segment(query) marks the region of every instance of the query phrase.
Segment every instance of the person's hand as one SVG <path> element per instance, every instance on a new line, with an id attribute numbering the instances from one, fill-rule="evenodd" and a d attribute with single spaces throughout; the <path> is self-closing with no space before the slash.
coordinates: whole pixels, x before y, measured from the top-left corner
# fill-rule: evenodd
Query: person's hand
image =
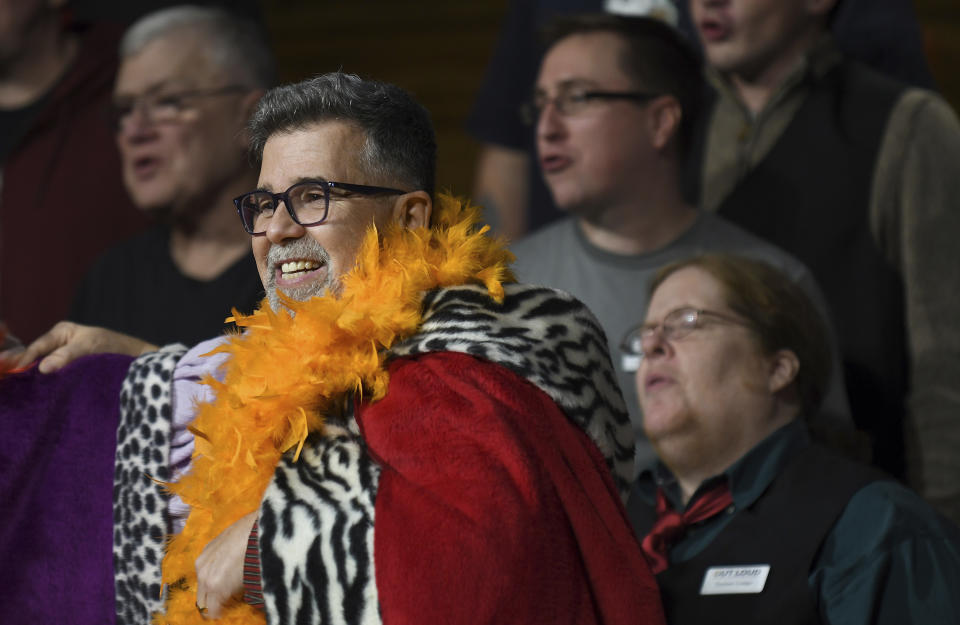
<path id="1" fill-rule="evenodd" d="M 257 510 L 246 515 L 229 526 L 206 546 L 196 561 L 197 585 L 197 606 L 205 618 L 220 618 L 224 608 L 237 598 L 243 592 L 243 564 L 249 536 L 257 517 Z"/>
<path id="2" fill-rule="evenodd" d="M 82 325 L 65 321 L 58 323 L 49 331 L 37 339 L 17 356 L 16 366 L 24 366 L 42 357 L 38 367 L 41 373 L 49 373 L 60 369 L 76 359 L 86 355 L 104 353 L 115 353 L 136 356 L 159 349 L 158 347 L 140 339 L 103 328 Z"/>

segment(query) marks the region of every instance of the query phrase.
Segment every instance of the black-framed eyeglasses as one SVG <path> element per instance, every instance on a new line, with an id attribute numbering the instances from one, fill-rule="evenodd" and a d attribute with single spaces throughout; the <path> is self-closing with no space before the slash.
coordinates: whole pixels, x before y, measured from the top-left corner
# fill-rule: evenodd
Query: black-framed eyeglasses
<path id="1" fill-rule="evenodd" d="M 709 319 L 715 322 L 732 324 L 750 328 L 750 324 L 746 320 L 727 314 L 709 310 L 684 307 L 669 312 L 660 324 L 643 324 L 631 328 L 622 339 L 619 349 L 627 356 L 642 358 L 644 354 L 643 343 L 659 331 L 663 339 L 670 341 L 682 339 L 698 328 L 703 327 L 705 321 Z"/>
<path id="2" fill-rule="evenodd" d="M 663 94 L 640 91 L 616 91 L 569 89 L 562 89 L 556 96 L 550 97 L 543 93 L 537 93 L 529 100 L 521 105 L 520 114 L 522 121 L 529 125 L 535 124 L 548 104 L 552 102 L 557 112 L 563 116 L 575 115 L 587 109 L 591 103 L 596 101 L 627 100 L 642 103 L 658 97 Z"/>
<path id="3" fill-rule="evenodd" d="M 250 235 L 263 236 L 281 201 L 286 206 L 286 210 L 293 221 L 304 227 L 316 226 L 324 222 L 327 218 L 332 188 L 346 192 L 340 197 L 347 198 L 351 194 L 366 196 L 383 194 L 400 195 L 409 192 L 391 188 L 321 180 L 321 179 L 303 181 L 293 185 L 283 192 L 275 193 L 258 189 L 233 199 L 245 229 Z"/>
<path id="4" fill-rule="evenodd" d="M 221 87 L 205 89 L 195 89 L 172 92 L 148 93 L 127 99 L 119 99 L 110 105 L 107 113 L 111 126 L 116 130 L 123 130 L 132 120 L 133 113 L 139 109 L 150 123 L 169 123 L 179 120 L 183 112 L 188 108 L 192 100 L 244 92 L 249 91 L 249 87 L 237 84 L 230 84 Z"/>

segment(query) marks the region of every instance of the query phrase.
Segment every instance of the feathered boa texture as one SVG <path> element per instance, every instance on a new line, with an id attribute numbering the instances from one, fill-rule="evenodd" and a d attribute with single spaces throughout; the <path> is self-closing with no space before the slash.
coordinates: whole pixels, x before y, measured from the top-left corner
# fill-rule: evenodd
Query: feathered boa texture
<path id="1" fill-rule="evenodd" d="M 471 283 L 484 285 L 495 300 L 503 301 L 503 282 L 514 280 L 507 265 L 514 259 L 501 242 L 485 235 L 488 228 L 476 229 L 480 211 L 442 194 L 434 207 L 433 228 L 412 230 L 393 225 L 381 237 L 374 227 L 366 233 L 355 268 L 343 277 L 340 297 L 327 295 L 304 302 L 287 302 L 295 314 L 273 312 L 265 302 L 252 316 L 234 315 L 238 326 L 247 330 L 216 350 L 231 354 L 223 384 L 208 378 L 217 400 L 201 406 L 191 429 L 196 437 L 192 472 L 171 487 L 192 509 L 183 532 L 172 539 L 163 562 L 163 583 L 171 585 L 166 614 L 155 616 L 155 624 L 207 624 L 197 610 L 195 561 L 207 543 L 246 513 L 256 510 L 282 454 L 293 449 L 298 455 L 308 434 L 323 429 L 324 415 L 342 406 L 346 398 L 358 393 L 370 401 L 384 397 L 389 379 L 383 365 L 387 348 L 417 332 L 421 322 L 421 297 L 429 289 Z M 264 623 L 263 613 L 243 603 L 230 608 L 218 622 L 236 624 Z"/>

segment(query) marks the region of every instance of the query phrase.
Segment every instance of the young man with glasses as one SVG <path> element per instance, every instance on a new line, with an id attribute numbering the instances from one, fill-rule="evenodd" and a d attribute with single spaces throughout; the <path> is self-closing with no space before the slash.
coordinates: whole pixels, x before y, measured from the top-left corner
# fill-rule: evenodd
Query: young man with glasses
<path id="1" fill-rule="evenodd" d="M 539 163 L 556 205 L 571 215 L 514 245 L 517 275 L 522 280 L 564 289 L 585 302 L 599 318 L 614 354 L 619 339 L 646 307 L 646 283 L 659 266 L 676 259 L 707 250 L 727 250 L 764 258 L 778 266 L 813 293 L 817 289 L 805 268 L 786 254 L 710 214 L 703 214 L 683 199 L 680 183 L 681 159 L 685 153 L 701 87 L 699 62 L 675 30 L 656 19 L 595 15 L 560 20 L 549 30 L 548 46 L 531 101 L 522 109 L 536 134 Z M 617 365 L 618 378 L 634 423 L 639 464 L 652 460 L 652 451 L 644 437 L 630 362 Z M 845 430 L 847 409 L 842 387 L 836 380 L 823 418 Z"/>
<path id="2" fill-rule="evenodd" d="M 250 313 L 263 295 L 244 232 L 235 227 L 231 199 L 253 183 L 257 175 L 247 163 L 244 125 L 258 98 L 274 79 L 270 51 L 254 25 L 219 8 L 177 7 L 147 15 L 128 29 L 120 45 L 121 62 L 114 88 L 111 118 L 121 155 L 123 179 L 137 207 L 160 221 L 154 228 L 107 251 L 87 274 L 68 317 L 74 322 L 111 329 L 157 344 L 176 342 L 193 344 L 220 332 L 231 307 Z"/>

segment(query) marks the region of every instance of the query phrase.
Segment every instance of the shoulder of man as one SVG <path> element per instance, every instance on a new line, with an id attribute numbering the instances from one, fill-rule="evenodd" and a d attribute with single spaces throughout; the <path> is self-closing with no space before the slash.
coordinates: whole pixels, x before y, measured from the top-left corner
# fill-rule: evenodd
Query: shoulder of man
<path id="1" fill-rule="evenodd" d="M 812 275 L 804 263 L 783 249 L 752 234 L 735 224 L 713 213 L 703 211 L 702 216 L 703 221 L 699 236 L 699 246 L 703 252 L 721 252 L 738 254 L 766 262 L 783 272 L 794 281 L 800 283 L 813 280 Z"/>
<path id="2" fill-rule="evenodd" d="M 112 93 L 113 83 L 118 65 L 117 48 L 123 32 L 123 28 L 113 24 L 100 23 L 78 26 L 72 30 L 80 45 L 75 59 L 50 93 L 50 104 L 47 108 L 47 116 L 54 118 L 62 113 L 72 117 L 79 112 L 102 104 L 108 101 Z"/>
<path id="3" fill-rule="evenodd" d="M 939 94 L 931 90 L 913 87 L 905 89 L 893 107 L 887 127 L 886 133 L 904 133 L 904 138 L 919 141 L 935 139 L 940 132 L 955 136 L 960 130 L 957 114 L 948 102 Z"/>
<path id="4" fill-rule="evenodd" d="M 632 433 L 628 415 L 616 379 L 603 330 L 589 309 L 573 296 L 558 290 L 521 284 L 507 284 L 502 304 L 495 302 L 481 286 L 463 286 L 432 291 L 423 299 L 424 320 L 417 335 L 395 346 L 391 351 L 392 359 L 441 351 L 464 353 L 507 368 L 542 391 L 554 401 L 572 422 L 585 431 L 599 448 L 610 465 L 617 485 L 624 493 L 633 471 Z"/>
<path id="5" fill-rule="evenodd" d="M 568 272 L 577 264 L 579 242 L 574 218 L 568 217 L 549 224 L 541 228 L 509 246 L 510 251 L 517 257 L 511 268 L 519 280 L 533 284 L 544 284 L 551 285 L 557 282 L 567 286 L 575 277 Z"/>
<path id="6" fill-rule="evenodd" d="M 88 287 L 91 280 L 113 279 L 119 276 L 126 276 L 136 272 L 138 267 L 151 266 L 156 266 L 157 261 L 169 256 L 169 248 L 167 244 L 170 233 L 164 228 L 157 225 L 129 238 L 120 241 L 107 249 L 96 258 L 85 275 L 84 282 Z M 111 288 L 117 286 L 113 284 Z"/>
<path id="7" fill-rule="evenodd" d="M 878 480 L 865 485 L 853 495 L 825 540 L 809 577 L 820 587 L 823 616 L 831 622 L 848 622 L 868 604 L 880 610 L 880 623 L 911 622 L 956 622 L 960 617 L 960 598 L 954 590 L 960 585 L 960 528 L 940 515 L 914 492 L 893 480 Z"/>
<path id="8" fill-rule="evenodd" d="M 542 227 L 519 240 L 510 244 L 509 248 L 517 256 L 518 262 L 529 260 L 543 253 L 547 253 L 556 248 L 557 244 L 569 240 L 574 234 L 575 220 L 571 217 L 565 217 Z"/>

